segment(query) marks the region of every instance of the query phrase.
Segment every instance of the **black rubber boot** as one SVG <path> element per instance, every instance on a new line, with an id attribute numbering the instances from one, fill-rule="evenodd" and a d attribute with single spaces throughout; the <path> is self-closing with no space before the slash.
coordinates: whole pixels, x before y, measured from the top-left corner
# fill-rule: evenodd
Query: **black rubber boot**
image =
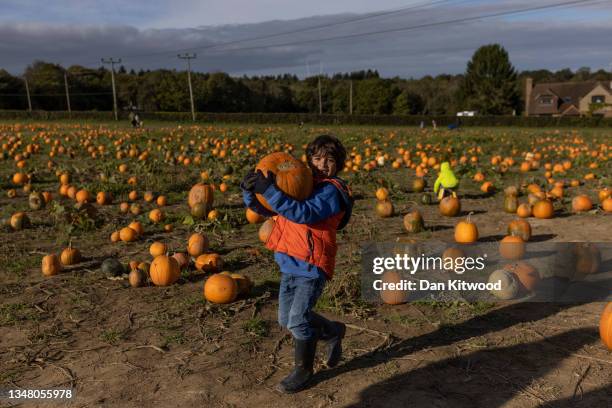
<path id="1" fill-rule="evenodd" d="M 298 392 L 304 389 L 308 384 L 313 375 L 313 366 L 316 349 L 317 338 L 316 335 L 313 339 L 307 340 L 302 340 L 294 339 L 294 355 L 295 367 L 293 372 L 279 383 L 277 390 L 283 393 L 289 394 Z"/>
<path id="2" fill-rule="evenodd" d="M 325 363 L 327 367 L 335 367 L 340 361 L 342 353 L 341 343 L 346 331 L 346 327 L 344 323 L 329 320 L 319 314 L 312 312 L 311 324 L 319 329 L 320 334 L 319 339 L 326 341 L 326 352 Z"/>

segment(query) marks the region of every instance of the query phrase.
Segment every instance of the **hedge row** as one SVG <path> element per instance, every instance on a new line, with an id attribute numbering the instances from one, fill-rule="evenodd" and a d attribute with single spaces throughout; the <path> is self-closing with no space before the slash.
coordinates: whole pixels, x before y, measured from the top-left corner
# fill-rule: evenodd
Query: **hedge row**
<path id="1" fill-rule="evenodd" d="M 338 124 L 343 125 L 413 126 L 419 126 L 422 121 L 427 127 L 432 127 L 432 121 L 436 122 L 439 127 L 444 127 L 457 122 L 458 117 L 448 116 L 417 116 L 369 115 L 346 115 L 326 114 L 322 115 L 305 113 L 196 113 L 197 122 L 295 124 L 304 123 L 328 125 Z M 533 117 L 511 116 L 477 116 L 473 117 L 461 117 L 461 126 L 508 126 L 531 127 L 612 127 L 612 118 L 594 117 Z M 4 111 L 0 110 L 0 120 L 63 120 L 67 119 L 108 121 L 114 119 L 113 112 L 87 111 L 75 111 L 69 116 L 67 112 L 61 111 Z M 183 112 L 146 112 L 140 114 L 143 121 L 158 121 L 191 122 L 191 114 Z M 127 120 L 128 112 L 120 112 L 120 120 Z"/>

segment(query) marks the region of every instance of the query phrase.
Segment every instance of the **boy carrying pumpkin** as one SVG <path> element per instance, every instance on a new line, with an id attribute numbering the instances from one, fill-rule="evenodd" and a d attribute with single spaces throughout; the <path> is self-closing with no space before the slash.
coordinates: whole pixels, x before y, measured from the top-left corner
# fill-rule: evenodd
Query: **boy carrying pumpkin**
<path id="1" fill-rule="evenodd" d="M 290 330 L 294 339 L 294 370 L 276 388 L 283 393 L 293 393 L 304 389 L 313 375 L 313 366 L 317 341 L 322 340 L 326 342 L 326 365 L 331 368 L 339 363 L 342 350 L 340 345 L 346 329 L 344 323 L 330 321 L 312 310 L 323 290 L 325 282 L 333 277 L 337 249 L 336 240 L 336 231 L 344 227 L 350 218 L 353 202 L 350 191 L 345 182 L 336 176 L 345 164 L 346 150 L 337 138 L 327 135 L 320 135 L 309 144 L 306 152 L 308 164 L 313 173 L 314 185 L 313 193 L 307 199 L 300 201 L 291 198 L 276 186 L 274 172 L 268 171 L 266 176 L 260 171 L 250 171 L 241 184 L 245 205 L 264 216 L 275 216 L 275 224 L 265 246 L 274 251 L 275 259 L 282 273 L 280 285 L 278 319 L 280 325 Z M 262 194 L 274 211 L 270 213 L 257 199 L 255 194 Z"/>

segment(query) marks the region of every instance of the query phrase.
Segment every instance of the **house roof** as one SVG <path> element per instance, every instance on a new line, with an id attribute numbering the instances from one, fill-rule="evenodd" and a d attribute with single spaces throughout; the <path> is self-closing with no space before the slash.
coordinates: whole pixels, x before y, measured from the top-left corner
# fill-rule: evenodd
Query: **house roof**
<path id="1" fill-rule="evenodd" d="M 578 108 L 574 104 L 570 103 L 564 103 L 560 106 L 559 106 L 558 110 L 561 114 L 562 115 L 580 115 L 580 112 Z"/>

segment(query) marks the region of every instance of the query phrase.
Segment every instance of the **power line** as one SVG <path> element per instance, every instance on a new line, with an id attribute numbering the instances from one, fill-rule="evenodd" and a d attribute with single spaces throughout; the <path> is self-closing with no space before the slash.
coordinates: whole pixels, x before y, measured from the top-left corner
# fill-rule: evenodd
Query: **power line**
<path id="1" fill-rule="evenodd" d="M 406 6 L 398 8 L 385 10 L 350 19 L 334 22 L 305 27 L 300 29 L 291 30 L 254 37 L 247 37 L 216 44 L 205 46 L 184 48 L 176 50 L 170 50 L 139 54 L 126 55 L 122 58 L 136 58 L 161 55 L 177 52 L 183 52 L 196 50 L 200 51 L 222 47 L 235 44 L 273 38 L 287 35 L 291 35 L 326 28 L 349 24 L 352 23 L 386 16 L 396 14 L 400 14 L 409 11 L 433 6 L 444 3 L 450 3 L 457 0 L 438 0 L 423 4 Z M 463 0 L 463 2 L 468 1 L 474 0 Z"/>
<path id="2" fill-rule="evenodd" d="M 596 0 L 575 0 L 565 2 L 546 5 L 486 14 L 477 16 L 467 17 L 442 21 L 389 29 L 343 35 L 313 39 L 295 41 L 268 45 L 235 48 L 231 48 L 225 51 L 235 51 L 252 50 L 313 43 L 336 40 L 347 39 L 384 34 L 395 32 L 408 31 L 467 22 L 490 18 L 506 16 L 561 7 L 574 5 L 578 5 L 595 1 Z"/>

